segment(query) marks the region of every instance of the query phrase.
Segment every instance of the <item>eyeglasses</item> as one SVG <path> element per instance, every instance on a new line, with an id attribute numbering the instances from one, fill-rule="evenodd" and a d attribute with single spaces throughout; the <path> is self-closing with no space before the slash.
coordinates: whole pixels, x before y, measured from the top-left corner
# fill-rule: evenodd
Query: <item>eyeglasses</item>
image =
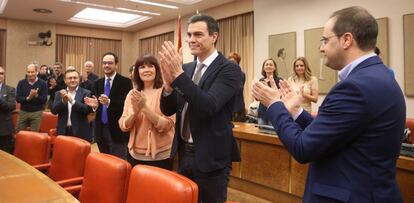
<path id="1" fill-rule="evenodd" d="M 320 39 L 321 45 L 321 46 L 325 46 L 328 42 L 330 38 L 335 37 L 337 37 L 337 35 L 333 35 L 326 37 L 322 36 L 322 39 Z"/>
<path id="2" fill-rule="evenodd" d="M 112 61 L 103 61 L 102 64 L 105 65 L 112 65 L 115 63 Z"/>

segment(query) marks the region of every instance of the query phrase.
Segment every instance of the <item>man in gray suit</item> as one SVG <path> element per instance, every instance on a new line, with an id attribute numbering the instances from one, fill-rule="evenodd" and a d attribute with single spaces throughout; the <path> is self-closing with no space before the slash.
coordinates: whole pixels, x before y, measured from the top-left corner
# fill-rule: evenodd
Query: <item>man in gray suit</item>
<path id="1" fill-rule="evenodd" d="M 12 112 L 16 107 L 15 88 L 6 85 L 4 81 L 5 77 L 5 69 L 2 67 L 0 67 L 0 150 L 6 151 L 11 153 L 12 145 L 12 137 L 14 130 L 12 119 L 12 115 L 11 117 Z"/>

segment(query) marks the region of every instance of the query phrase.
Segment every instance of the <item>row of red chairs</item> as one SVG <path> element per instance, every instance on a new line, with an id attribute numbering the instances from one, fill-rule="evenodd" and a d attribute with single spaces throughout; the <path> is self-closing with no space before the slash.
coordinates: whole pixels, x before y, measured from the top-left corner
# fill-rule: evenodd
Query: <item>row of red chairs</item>
<path id="1" fill-rule="evenodd" d="M 75 196 L 83 203 L 95 203 L 114 202 L 118 203 L 147 202 L 196 203 L 198 198 L 198 187 L 194 182 L 187 178 L 174 172 L 151 166 L 138 165 L 132 169 L 130 164 L 126 161 L 111 155 L 100 153 L 90 153 L 91 149 L 90 143 L 84 140 L 75 137 L 65 136 L 57 136 L 54 144 L 52 157 L 49 163 L 50 145 L 51 138 L 40 133 L 28 131 L 19 131 L 16 136 L 16 142 L 14 155 L 32 165 L 36 168 L 46 173 L 49 177 Z"/>

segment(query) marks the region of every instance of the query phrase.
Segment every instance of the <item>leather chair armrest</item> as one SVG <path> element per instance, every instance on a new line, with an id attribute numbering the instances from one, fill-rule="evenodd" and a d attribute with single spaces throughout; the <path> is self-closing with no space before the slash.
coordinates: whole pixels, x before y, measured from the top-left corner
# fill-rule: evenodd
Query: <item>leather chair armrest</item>
<path id="1" fill-rule="evenodd" d="M 62 187 L 66 187 L 76 185 L 82 185 L 83 179 L 85 178 L 81 177 L 75 177 L 77 178 L 65 179 L 67 180 L 56 181 L 56 183 L 57 183 Z"/>
<path id="2" fill-rule="evenodd" d="M 33 167 L 40 171 L 42 171 L 44 173 L 48 171 L 51 165 L 51 163 L 48 163 L 44 164 L 34 165 Z"/>
<path id="3" fill-rule="evenodd" d="M 64 189 L 75 197 L 78 198 L 80 193 L 80 191 L 82 187 L 82 185 L 76 185 L 72 186 L 64 187 Z"/>
<path id="4" fill-rule="evenodd" d="M 48 133 L 49 137 L 50 135 L 51 140 L 51 144 L 54 144 L 54 141 L 57 136 L 57 129 L 55 128 L 51 129 L 50 129 Z"/>

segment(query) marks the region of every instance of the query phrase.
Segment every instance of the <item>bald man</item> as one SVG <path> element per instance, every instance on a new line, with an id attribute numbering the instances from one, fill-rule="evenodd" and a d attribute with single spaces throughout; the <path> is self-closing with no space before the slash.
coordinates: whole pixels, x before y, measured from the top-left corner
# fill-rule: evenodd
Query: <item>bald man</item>
<path id="1" fill-rule="evenodd" d="M 21 110 L 20 108 L 17 124 L 17 131 L 23 130 L 30 126 L 31 131 L 39 131 L 40 127 L 40 122 L 41 118 L 47 99 L 48 90 L 47 83 L 37 77 L 38 73 L 38 69 L 37 65 L 33 64 L 29 64 L 26 69 L 26 78 L 18 82 L 16 93 L 16 101 L 21 104 Z"/>

